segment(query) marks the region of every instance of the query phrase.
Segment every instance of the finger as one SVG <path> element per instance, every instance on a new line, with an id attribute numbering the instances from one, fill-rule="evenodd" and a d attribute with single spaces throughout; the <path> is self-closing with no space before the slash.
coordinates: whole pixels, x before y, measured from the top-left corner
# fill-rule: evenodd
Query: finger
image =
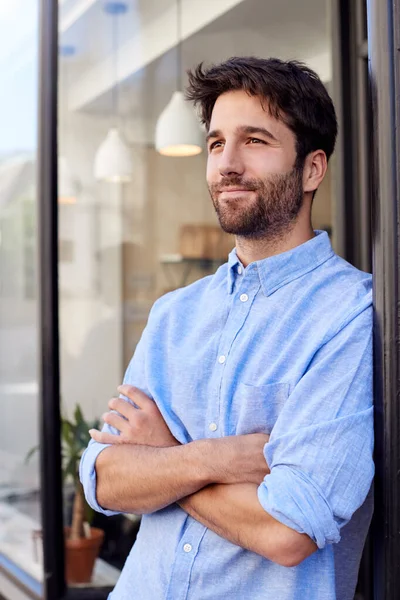
<path id="1" fill-rule="evenodd" d="M 150 398 L 141 390 L 129 385 L 125 384 L 117 388 L 119 392 L 129 398 L 142 409 L 144 410 L 154 404 L 154 401 Z"/>
<path id="2" fill-rule="evenodd" d="M 90 429 L 89 433 L 92 439 L 97 442 L 104 444 L 111 444 L 122 443 L 119 435 L 115 435 L 105 432 L 101 432 L 95 429 Z"/>
<path id="3" fill-rule="evenodd" d="M 134 413 L 131 411 L 135 411 L 139 410 L 128 401 L 121 398 L 111 398 L 108 404 L 109 408 L 119 413 L 124 416 L 128 420 L 134 417 Z"/>
<path id="4" fill-rule="evenodd" d="M 123 431 L 127 422 L 126 419 L 119 415 L 114 412 L 108 412 L 104 414 L 103 415 L 103 421 L 116 429 L 121 432 Z M 126 402 L 122 401 L 123 402 L 126 404 Z"/>

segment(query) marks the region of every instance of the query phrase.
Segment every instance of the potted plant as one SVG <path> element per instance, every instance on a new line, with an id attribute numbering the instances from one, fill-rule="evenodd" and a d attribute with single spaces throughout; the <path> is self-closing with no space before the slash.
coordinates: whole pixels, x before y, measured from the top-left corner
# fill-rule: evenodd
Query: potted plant
<path id="1" fill-rule="evenodd" d="M 80 407 L 77 403 L 73 416 L 73 421 L 63 416 L 61 420 L 62 455 L 63 483 L 73 482 L 74 492 L 71 525 L 64 528 L 65 535 L 66 573 L 66 579 L 69 584 L 90 582 L 95 562 L 104 538 L 104 533 L 101 529 L 90 527 L 89 523 L 92 521 L 93 511 L 88 505 L 85 499 L 82 485 L 79 479 L 79 465 L 81 457 L 90 440 L 89 429 L 94 428 L 99 429 L 99 420 L 89 424 L 84 418 Z M 27 456 L 27 460 L 39 448 L 35 447 Z"/>

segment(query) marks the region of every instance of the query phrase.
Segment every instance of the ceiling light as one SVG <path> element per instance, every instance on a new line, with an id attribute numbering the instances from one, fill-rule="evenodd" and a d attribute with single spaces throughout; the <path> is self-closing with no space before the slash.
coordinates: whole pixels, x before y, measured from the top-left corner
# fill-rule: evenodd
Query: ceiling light
<path id="1" fill-rule="evenodd" d="M 132 171 L 131 153 L 129 148 L 123 139 L 116 124 L 108 132 L 105 139 L 101 144 L 96 153 L 94 164 L 94 177 L 99 180 L 118 183 L 131 181 Z M 116 61 L 118 54 L 118 33 L 117 28 L 119 15 L 126 13 L 127 9 L 127 5 L 123 2 L 108 2 L 104 7 L 104 11 L 109 15 L 113 17 L 113 32 L 114 84 L 112 93 L 113 105 L 113 111 L 115 122 L 118 118 L 118 71 Z"/>
<path id="2" fill-rule="evenodd" d="M 155 142 L 156 149 L 160 154 L 173 157 L 193 156 L 202 152 L 203 136 L 199 123 L 193 110 L 185 100 L 182 91 L 182 50 L 181 27 L 181 0 L 177 0 L 177 91 L 174 92 L 170 101 L 159 117 L 156 125 Z"/>
<path id="3" fill-rule="evenodd" d="M 131 180 L 132 171 L 131 154 L 129 149 L 116 128 L 111 128 L 108 132 L 106 138 L 101 144 L 96 154 L 94 168 L 95 179 L 117 183 L 127 182 Z"/>
<path id="4" fill-rule="evenodd" d="M 175 91 L 169 103 L 161 114 L 157 122 L 156 131 L 156 148 L 159 153 L 166 156 L 192 156 L 201 153 L 202 149 L 202 133 L 195 115 L 190 107 L 185 100 L 182 92 Z"/>

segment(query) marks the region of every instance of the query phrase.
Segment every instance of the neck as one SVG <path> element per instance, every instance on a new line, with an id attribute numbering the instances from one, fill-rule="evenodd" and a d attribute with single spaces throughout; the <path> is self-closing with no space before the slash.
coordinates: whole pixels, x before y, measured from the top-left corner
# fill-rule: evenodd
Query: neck
<path id="1" fill-rule="evenodd" d="M 236 236 L 236 249 L 238 258 L 245 267 L 250 263 L 270 257 L 290 250 L 312 239 L 315 235 L 311 223 L 304 224 L 296 223 L 292 229 L 281 234 L 273 238 L 267 236 L 263 238 L 253 239 Z"/>

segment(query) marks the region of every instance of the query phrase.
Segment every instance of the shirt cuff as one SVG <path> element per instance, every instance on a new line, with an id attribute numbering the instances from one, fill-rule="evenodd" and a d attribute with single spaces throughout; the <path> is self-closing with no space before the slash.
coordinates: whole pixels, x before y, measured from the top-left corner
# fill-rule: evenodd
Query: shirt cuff
<path id="1" fill-rule="evenodd" d="M 276 465 L 258 488 L 258 498 L 263 508 L 275 519 L 299 533 L 305 533 L 315 542 L 320 549 L 324 548 L 326 544 L 332 544 L 340 541 L 340 530 L 330 507 L 318 486 L 303 474 L 287 465 Z"/>
<path id="2" fill-rule="evenodd" d="M 88 504 L 96 511 L 108 516 L 120 514 L 121 512 L 104 509 L 98 504 L 96 496 L 96 489 L 97 481 L 95 463 L 98 456 L 103 450 L 112 444 L 102 444 L 92 440 L 82 455 L 79 467 L 79 474 L 80 480 L 83 486 L 85 497 Z"/>

